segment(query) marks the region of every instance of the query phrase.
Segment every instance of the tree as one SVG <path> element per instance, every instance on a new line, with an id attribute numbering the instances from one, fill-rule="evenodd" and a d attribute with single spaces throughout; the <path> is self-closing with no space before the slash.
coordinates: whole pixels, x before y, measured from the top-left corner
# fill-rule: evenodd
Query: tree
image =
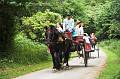
<path id="1" fill-rule="evenodd" d="M 25 13 L 25 9 L 24 5 L 26 1 L 27 2 L 31 0 L 1 0 L 0 3 L 0 56 L 4 56 L 3 57 L 7 55 L 8 54 L 9 56 L 9 54 L 5 52 L 9 52 L 8 51 L 12 46 L 13 41 L 15 33 L 15 28 L 17 28 L 13 25 L 15 25 L 15 21 L 16 17 L 23 17 L 21 16 L 26 15 Z M 23 13 L 21 12 L 24 11 Z"/>
<path id="2" fill-rule="evenodd" d="M 61 15 L 57 13 L 49 12 L 50 11 L 46 12 L 43 12 L 45 13 L 39 12 L 38 12 L 32 16 L 30 17 L 23 17 L 22 26 L 21 28 L 24 33 L 26 34 L 27 38 L 31 39 L 36 42 L 40 42 L 41 43 L 44 36 L 45 36 L 44 33 L 44 27 L 48 26 L 47 27 L 50 25 L 55 25 L 60 22 L 61 24 L 62 19 Z"/>

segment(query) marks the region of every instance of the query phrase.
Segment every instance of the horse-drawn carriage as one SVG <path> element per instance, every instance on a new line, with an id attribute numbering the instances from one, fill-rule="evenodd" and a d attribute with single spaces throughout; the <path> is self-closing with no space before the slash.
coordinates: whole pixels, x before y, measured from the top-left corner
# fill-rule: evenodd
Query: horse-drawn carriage
<path id="1" fill-rule="evenodd" d="M 77 36 L 76 38 L 72 38 L 72 33 L 70 32 L 61 33 L 59 32 L 58 31 L 55 27 L 51 26 L 53 27 L 46 28 L 46 34 L 45 34 L 48 47 L 50 50 L 52 56 L 53 64 L 53 68 L 57 69 L 59 70 L 62 66 L 62 64 L 66 64 L 66 67 L 69 67 L 68 60 L 69 60 L 69 56 L 70 52 L 77 51 L 79 57 L 83 57 L 84 59 L 85 67 L 87 67 L 88 59 L 89 58 L 90 46 L 85 43 L 85 41 L 82 36 Z"/>

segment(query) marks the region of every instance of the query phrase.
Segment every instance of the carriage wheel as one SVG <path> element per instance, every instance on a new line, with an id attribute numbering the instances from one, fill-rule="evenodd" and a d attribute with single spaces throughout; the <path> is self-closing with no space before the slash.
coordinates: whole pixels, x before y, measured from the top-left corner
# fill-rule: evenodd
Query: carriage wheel
<path id="1" fill-rule="evenodd" d="M 98 49 L 97 47 L 98 53 L 98 59 L 99 57 L 99 42 L 98 45 Z"/>
<path id="2" fill-rule="evenodd" d="M 99 49 L 100 51 L 99 46 L 99 41 L 97 44 L 97 48 L 94 50 L 96 50 L 98 54 L 98 59 L 99 57 Z"/>
<path id="3" fill-rule="evenodd" d="M 82 45 L 82 57 L 84 57 L 84 47 Z"/>
<path id="4" fill-rule="evenodd" d="M 84 52 L 84 61 L 85 67 L 87 67 L 89 55 L 89 52 Z"/>
<path id="5" fill-rule="evenodd" d="M 79 59 L 80 57 L 80 52 L 78 48 L 79 48 L 79 45 L 76 45 L 76 48 Z"/>
<path id="6" fill-rule="evenodd" d="M 77 45 L 77 53 L 80 59 L 80 57 L 83 57 L 83 53 L 84 51 L 82 46 L 81 45 Z M 82 52 L 82 53 L 81 54 L 81 52 Z"/>

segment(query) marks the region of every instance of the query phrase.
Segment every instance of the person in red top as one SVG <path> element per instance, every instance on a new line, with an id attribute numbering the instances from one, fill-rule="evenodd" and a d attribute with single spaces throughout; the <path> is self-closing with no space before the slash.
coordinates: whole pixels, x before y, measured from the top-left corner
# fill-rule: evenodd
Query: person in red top
<path id="1" fill-rule="evenodd" d="M 94 33 L 91 33 L 90 38 L 91 36 L 92 41 L 95 43 L 97 39 Z"/>
<path id="2" fill-rule="evenodd" d="M 91 33 L 90 35 L 92 43 L 92 46 L 95 50 L 95 44 L 96 46 L 97 39 L 94 33 Z"/>

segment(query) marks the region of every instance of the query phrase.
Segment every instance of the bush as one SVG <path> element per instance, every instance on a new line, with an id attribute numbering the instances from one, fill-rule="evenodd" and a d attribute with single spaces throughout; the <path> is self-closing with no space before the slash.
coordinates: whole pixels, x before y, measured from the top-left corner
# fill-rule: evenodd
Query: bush
<path id="1" fill-rule="evenodd" d="M 23 17 L 22 26 L 22 28 L 21 28 L 24 33 L 26 34 L 27 38 L 31 39 L 38 42 L 41 42 L 42 38 L 43 40 L 44 34 L 44 27 L 51 25 L 55 25 L 57 22 L 61 22 L 62 18 L 61 20 L 61 15 L 57 14 L 58 13 L 49 12 L 41 13 L 43 12 L 39 12 L 30 17 Z"/>
<path id="2" fill-rule="evenodd" d="M 101 47 L 107 47 L 105 48 L 116 54 L 119 56 L 120 56 L 119 49 L 120 51 L 120 41 L 116 39 L 112 39 L 108 40 L 101 42 L 100 46 L 101 44 Z"/>
<path id="3" fill-rule="evenodd" d="M 18 33 L 20 34 L 16 35 L 13 49 L 11 51 L 11 55 L 9 56 L 10 58 L 8 59 L 10 59 L 17 63 L 28 64 L 33 63 L 37 63 L 43 61 L 48 60 L 48 56 L 49 58 L 47 51 L 47 46 L 44 45 L 36 42 L 32 42 L 29 38 L 28 40 L 23 33 Z"/>
<path id="4" fill-rule="evenodd" d="M 103 70 L 98 79 L 120 79 L 120 52 L 119 54 L 120 46 L 120 40 L 114 39 L 110 39 L 112 40 L 107 40 L 100 43 L 101 47 L 103 48 L 107 55 L 107 59 L 106 68 Z"/>

